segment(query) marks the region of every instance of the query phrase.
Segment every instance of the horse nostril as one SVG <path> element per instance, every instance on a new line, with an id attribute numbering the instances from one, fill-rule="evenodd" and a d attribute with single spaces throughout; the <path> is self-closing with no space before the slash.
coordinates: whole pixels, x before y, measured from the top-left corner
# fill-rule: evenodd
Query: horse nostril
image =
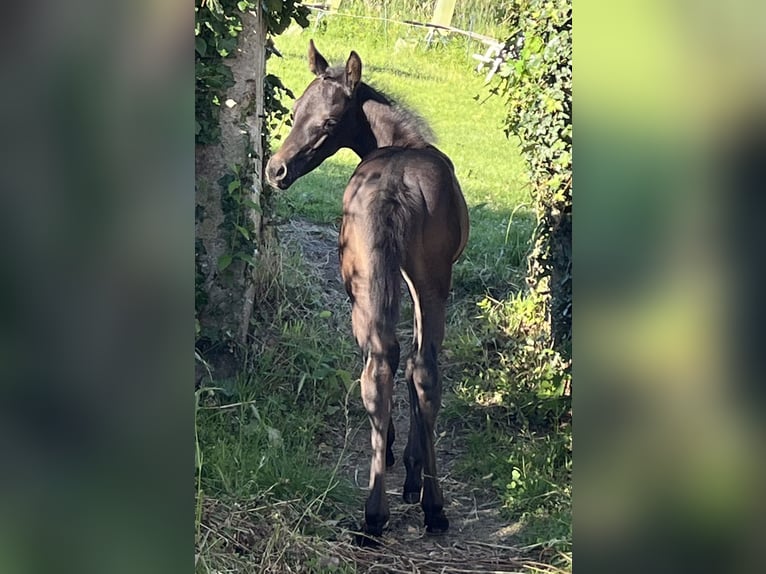
<path id="1" fill-rule="evenodd" d="M 284 179 L 287 175 L 287 167 L 285 163 L 281 163 L 278 167 L 275 173 L 274 177 L 276 181 L 280 181 Z"/>
<path id="2" fill-rule="evenodd" d="M 278 159 L 272 158 L 267 165 L 266 170 L 266 179 L 273 185 L 277 185 L 285 179 L 287 175 L 287 168 L 286 163 Z"/>

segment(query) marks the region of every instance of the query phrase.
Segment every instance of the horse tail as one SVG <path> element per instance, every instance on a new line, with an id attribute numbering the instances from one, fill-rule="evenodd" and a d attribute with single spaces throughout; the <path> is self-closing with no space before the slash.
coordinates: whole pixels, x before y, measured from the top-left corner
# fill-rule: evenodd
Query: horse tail
<path id="1" fill-rule="evenodd" d="M 376 330 L 382 336 L 394 339 L 400 311 L 401 283 L 400 271 L 406 238 L 406 228 L 404 220 L 404 207 L 395 194 L 381 193 L 371 202 L 372 242 L 370 288 L 370 295 Z M 388 344 L 391 340 L 382 342 Z"/>

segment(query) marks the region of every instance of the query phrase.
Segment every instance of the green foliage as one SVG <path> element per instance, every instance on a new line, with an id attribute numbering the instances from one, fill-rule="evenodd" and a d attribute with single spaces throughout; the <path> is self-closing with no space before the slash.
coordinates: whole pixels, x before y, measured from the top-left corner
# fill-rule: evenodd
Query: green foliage
<path id="1" fill-rule="evenodd" d="M 509 60 L 501 69 L 493 92 L 502 95 L 508 108 L 507 133 L 519 136 L 523 143 L 523 151 L 530 170 L 538 222 L 528 276 L 529 284 L 540 294 L 551 294 L 542 312 L 549 315 L 552 327 L 551 335 L 558 350 L 568 354 L 571 335 L 571 220 L 572 198 L 572 86 L 571 45 L 572 23 L 571 0 L 516 0 L 508 3 L 510 23 L 515 33 L 507 42 L 512 46 L 522 34 L 524 42 L 518 58 Z"/>
<path id="2" fill-rule="evenodd" d="M 241 260 L 250 265 L 256 265 L 253 256 L 253 249 L 256 244 L 255 230 L 248 214 L 251 210 L 261 213 L 261 206 L 252 200 L 250 191 L 252 184 L 252 176 L 240 165 L 231 165 L 228 172 L 218 181 L 222 194 L 221 202 L 224 215 L 224 227 L 229 230 L 227 251 L 218 259 L 218 267 L 220 271 L 225 271 L 234 260 Z"/>
<path id="3" fill-rule="evenodd" d="M 219 124 L 220 108 L 227 91 L 234 83 L 233 74 L 226 61 L 235 51 L 243 28 L 242 17 L 246 12 L 262 8 L 267 30 L 271 34 L 282 33 L 293 20 L 303 26 L 308 25 L 308 9 L 293 0 L 256 2 L 247 0 L 195 0 L 195 136 L 197 145 L 215 144 L 219 141 L 221 133 Z M 242 265 L 231 266 L 236 261 L 242 262 L 247 270 L 256 264 L 253 255 L 259 246 L 258 231 L 250 214 L 272 210 L 270 191 L 265 189 L 258 205 L 252 198 L 253 177 L 246 165 L 230 165 L 228 171 L 218 182 L 224 219 L 222 228 L 227 244 L 226 252 L 216 261 L 219 271 L 230 277 L 242 271 Z M 262 134 L 251 134 L 267 142 L 270 131 L 290 112 L 281 104 L 281 98 L 293 95 L 274 74 L 269 74 L 260 80 L 264 82 L 264 107 L 267 117 Z M 200 310 L 206 305 L 208 297 L 204 283 L 206 274 L 202 271 L 203 242 L 196 241 L 196 270 L 195 309 Z M 249 138 L 243 138 L 247 158 L 252 158 L 254 154 Z M 206 337 L 218 340 L 218 333 L 201 333 Z M 198 206 L 197 221 L 201 220 L 205 215 Z"/>
<path id="4" fill-rule="evenodd" d="M 273 35 L 278 35 L 285 31 L 293 20 L 304 28 L 308 26 L 310 10 L 295 0 L 263 0 L 262 4 L 268 32 Z M 256 4 L 248 2 L 252 8 Z"/>
<path id="5" fill-rule="evenodd" d="M 539 425 L 558 419 L 567 409 L 568 401 L 562 397 L 566 381 L 562 357 L 549 346 L 550 339 L 546 323 L 539 313 L 538 295 L 518 293 L 503 301 L 484 298 L 478 304 L 480 315 L 473 320 L 473 328 L 456 335 L 452 353 L 464 366 L 458 392 L 471 400 L 480 404 L 503 407 L 525 425 Z"/>
<path id="6" fill-rule="evenodd" d="M 198 392 L 199 402 L 197 421 L 200 458 L 198 467 L 200 488 L 203 493 L 217 498 L 269 496 L 279 500 L 299 499 L 308 501 L 329 488 L 329 500 L 352 501 L 355 497 L 350 485 L 337 479 L 322 457 L 339 455 L 317 449 L 314 438 L 326 428 L 331 413 L 336 416 L 343 403 L 330 394 L 326 397 L 316 394 L 307 400 L 291 400 L 286 393 L 275 393 L 274 388 L 260 380 L 243 379 L 220 381 L 215 388 L 203 388 Z"/>
<path id="7" fill-rule="evenodd" d="M 468 455 L 462 459 L 460 469 L 465 476 L 483 487 L 488 481 L 501 498 L 508 518 L 521 522 L 520 540 L 525 544 L 538 544 L 548 551 L 571 551 L 571 479 L 572 455 L 571 398 L 563 393 L 569 379 L 561 355 L 551 347 L 548 323 L 540 312 L 540 294 L 519 292 L 505 300 L 481 299 L 477 316 L 462 308 L 457 329 L 451 328 L 445 352 L 453 366 L 449 374 L 457 381 L 454 388 L 455 398 L 444 411 L 463 420 L 468 438 Z"/>
<path id="8" fill-rule="evenodd" d="M 309 9 L 293 0 L 265 0 L 261 3 L 247 0 L 195 0 L 195 94 L 196 144 L 214 144 L 220 136 L 218 119 L 221 102 L 227 89 L 233 85 L 232 73 L 224 61 L 235 51 L 242 28 L 241 15 L 262 5 L 268 34 L 278 34 L 284 31 L 293 20 L 302 26 L 307 26 Z M 266 78 L 267 88 L 265 107 L 268 114 L 271 110 L 281 111 L 276 96 L 279 90 L 278 79 Z"/>
<path id="9" fill-rule="evenodd" d="M 571 551 L 571 477 L 572 453 L 571 400 L 571 212 L 572 205 L 571 36 L 571 0 L 514 0 L 503 3 L 512 32 L 505 44 L 510 48 L 523 38 L 518 58 L 508 60 L 494 78 L 491 93 L 501 96 L 507 108 L 506 135 L 520 138 L 528 169 L 537 222 L 527 273 L 528 290 L 502 301 L 486 299 L 480 302 L 476 328 L 459 337 L 454 352 L 465 361 L 457 391 L 463 407 L 480 405 L 488 409 L 484 425 L 472 422 L 471 449 L 476 456 L 467 459 L 466 469 L 489 478 L 502 497 L 510 514 L 521 519 L 523 526 L 520 536 L 525 542 L 556 551 Z M 470 354 L 477 360 L 471 365 L 466 360 Z"/>
<path id="10" fill-rule="evenodd" d="M 238 36 L 242 29 L 241 19 L 234 0 L 195 0 L 195 124 L 196 144 L 212 144 L 221 136 L 218 124 L 219 109 L 226 90 L 233 85 L 233 77 L 230 69 L 223 62 L 236 48 Z"/>
<path id="11" fill-rule="evenodd" d="M 202 58 L 198 58 L 195 64 L 196 78 L 195 103 L 195 128 L 196 144 L 208 144 L 217 141 L 220 137 L 220 129 L 218 123 L 219 112 L 221 101 L 226 90 L 232 86 L 234 82 L 231 71 L 227 66 L 217 65 Z M 208 51 L 205 43 L 201 49 L 198 45 L 198 50 Z"/>
<path id="12" fill-rule="evenodd" d="M 339 423 L 352 410 L 357 417 L 362 413 L 358 400 L 358 387 L 352 374 L 361 368 L 353 340 L 336 318 L 342 313 L 327 304 L 326 295 L 306 264 L 297 255 L 281 249 L 270 270 L 259 264 L 257 280 L 259 302 L 256 319 L 261 327 L 254 335 L 253 352 L 246 360 L 246 367 L 236 378 L 216 380 L 197 390 L 197 442 L 198 502 L 207 497 L 218 499 L 249 499 L 262 497 L 268 500 L 299 500 L 312 503 L 313 512 L 318 512 L 317 497 L 328 505 L 343 503 L 347 506 L 357 502 L 355 491 L 348 482 L 339 479 L 332 465 L 342 454 L 326 445 L 335 442 L 330 434 L 344 431 Z M 345 300 L 333 301 L 346 315 Z"/>

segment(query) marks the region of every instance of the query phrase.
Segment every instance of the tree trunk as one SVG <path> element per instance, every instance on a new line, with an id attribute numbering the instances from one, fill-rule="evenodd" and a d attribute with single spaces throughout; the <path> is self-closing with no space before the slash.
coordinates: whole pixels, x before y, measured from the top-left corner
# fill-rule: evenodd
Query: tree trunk
<path id="1" fill-rule="evenodd" d="M 220 142 L 214 145 L 197 146 L 195 151 L 196 171 L 196 249 L 198 280 L 203 285 L 204 301 L 198 303 L 197 312 L 202 338 L 230 354 L 226 371 L 237 368 L 237 349 L 246 343 L 254 304 L 253 266 L 241 259 L 234 258 L 223 271 L 218 262 L 228 260 L 232 253 L 232 234 L 240 233 L 230 224 L 232 204 L 224 200 L 229 192 L 225 177 L 232 174 L 231 166 L 240 166 L 240 179 L 250 187 L 246 191 L 254 205 L 260 205 L 263 177 L 263 117 L 266 26 L 261 9 L 242 15 L 243 26 L 235 55 L 226 60 L 233 74 L 234 84 L 228 91 L 220 109 Z M 243 220 L 249 222 L 250 239 L 244 243 L 246 253 L 256 259 L 262 233 L 262 219 L 260 210 L 238 205 Z"/>

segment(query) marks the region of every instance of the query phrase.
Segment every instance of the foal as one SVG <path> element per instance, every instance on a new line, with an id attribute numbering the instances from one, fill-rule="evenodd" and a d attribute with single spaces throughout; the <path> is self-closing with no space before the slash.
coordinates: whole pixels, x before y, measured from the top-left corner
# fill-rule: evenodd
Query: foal
<path id="1" fill-rule="evenodd" d="M 339 236 L 341 274 L 351 301 L 353 333 L 366 361 L 361 378 L 361 395 L 371 423 L 372 458 L 370 472 L 370 492 L 365 507 L 364 533 L 379 536 L 390 516 L 385 493 L 385 470 L 395 462 L 392 450 L 394 431 L 391 416 L 393 383 L 401 352 L 396 335 L 400 298 L 400 275 L 404 278 L 414 304 L 414 349 L 406 364 L 411 420 L 404 456 L 406 475 L 402 498 L 408 503 L 421 502 L 428 533 L 445 532 L 450 524 L 443 510 L 443 496 L 437 478 L 434 444 L 434 427 L 441 400 L 441 381 L 436 362 L 444 338 L 446 302 L 451 284 L 452 267 L 466 245 L 469 227 L 467 207 L 450 160 L 430 143 L 432 137 L 426 127 L 412 114 L 393 105 L 388 98 L 361 81 L 362 62 L 353 50 L 344 67 L 331 68 L 310 40 L 308 56 L 311 71 L 317 76 L 294 105 L 294 124 L 281 149 L 270 159 L 265 172 L 270 183 L 283 190 L 343 147 L 351 148 L 362 160 L 351 177 L 343 196 L 343 219 Z"/>

